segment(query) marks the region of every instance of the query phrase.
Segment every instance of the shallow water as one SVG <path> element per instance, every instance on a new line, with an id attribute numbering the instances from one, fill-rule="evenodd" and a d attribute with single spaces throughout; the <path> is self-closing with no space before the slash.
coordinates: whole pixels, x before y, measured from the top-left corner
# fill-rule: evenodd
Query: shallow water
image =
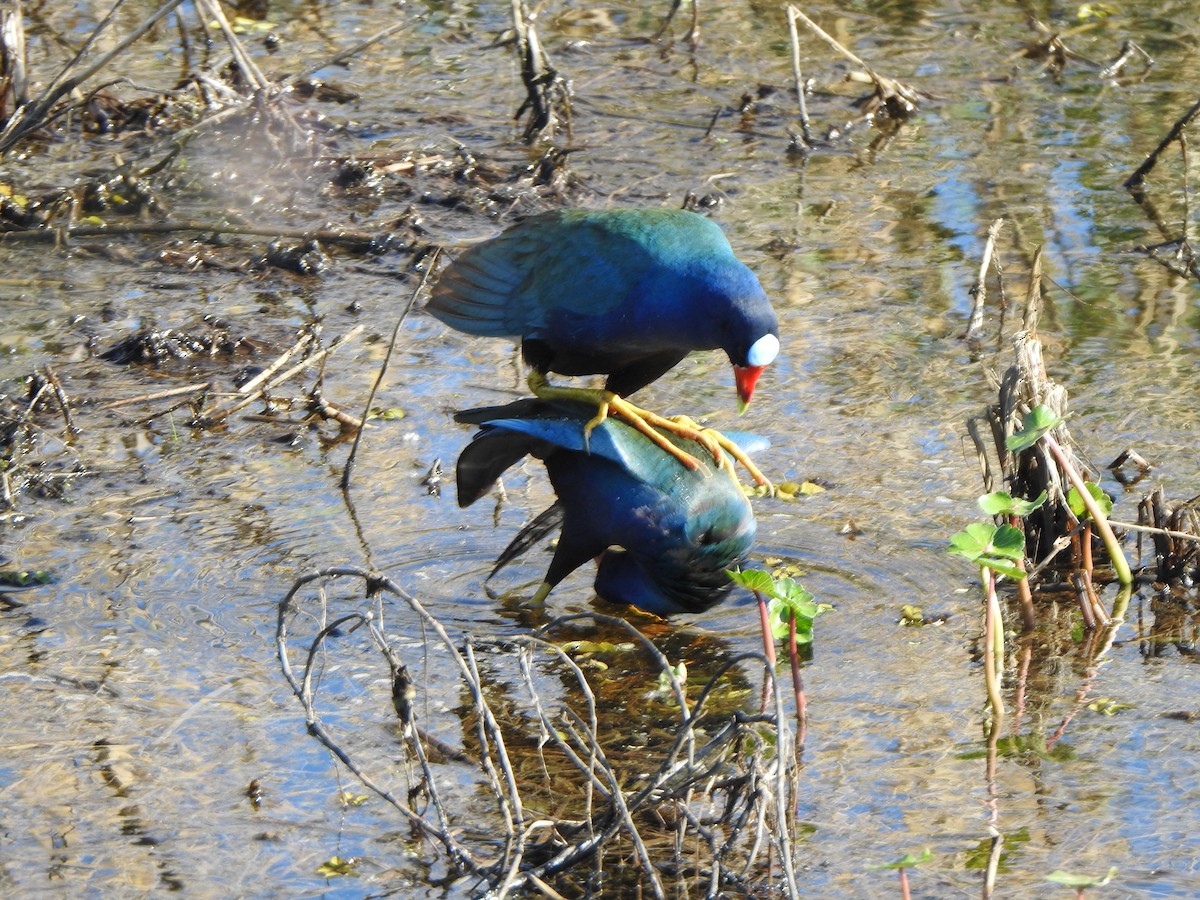
<path id="1" fill-rule="evenodd" d="M 654 408 L 710 414 L 713 424 L 763 433 L 773 446 L 755 459 L 775 480 L 816 480 L 829 490 L 796 503 L 756 500 L 761 554 L 798 562 L 806 588 L 835 609 L 821 618 L 806 675 L 810 720 L 797 808 L 800 881 L 805 896 L 895 896 L 894 873 L 867 870 L 928 846 L 935 858 L 912 873 L 915 896 L 976 896 L 990 836 L 980 727 L 979 594 L 969 566 L 944 554 L 947 538 L 973 518 L 981 483 L 963 423 L 993 398 L 983 370 L 1009 364 L 993 305 L 981 354 L 961 342 L 987 226 L 1000 216 L 1011 335 L 1033 243 L 1042 243 L 1049 288 L 1041 329 L 1051 374 L 1072 392 L 1072 433 L 1097 465 L 1135 446 L 1173 498 L 1199 494 L 1200 306 L 1197 287 L 1132 249 L 1162 239 L 1120 184 L 1195 99 L 1197 33 L 1190 3 L 1138 4 L 1066 38 L 1072 50 L 1106 62 L 1129 37 L 1157 59 L 1145 81 L 1117 85 L 1074 63 L 1056 80 L 1022 57 L 1025 7 L 944 3 L 807 5 L 804 10 L 885 74 L 909 81 L 935 98 L 889 141 L 867 127 L 803 160 L 785 152 L 794 115 L 785 17 L 773 4 L 702 4 L 700 49 L 645 43 L 669 4 L 549 4 L 539 20 L 543 42 L 575 91 L 571 170 L 580 181 L 573 201 L 596 206 L 679 206 L 689 191 L 718 203 L 713 214 L 777 304 L 785 350 L 739 421 L 726 364 L 713 353 L 692 357 L 639 397 Z M 263 344 L 262 365 L 315 313 L 329 338 L 362 323 L 366 332 L 327 363 L 323 394 L 353 412 L 364 402 L 402 305 L 415 285 L 408 252 L 334 259 L 322 277 L 167 267 L 156 257 L 172 239 L 159 236 L 58 248 L 0 242 L 0 378 L 13 396 L 31 371 L 51 365 L 78 406 L 76 447 L 63 449 L 60 420 L 41 414 L 40 456 L 49 470 L 82 461 L 62 499 L 20 495 L 0 530 L 9 567 L 54 572 L 58 582 L 18 594 L 0 612 L 4 734 L 0 890 L 14 894 L 135 896 L 170 888 L 198 896 L 441 895 L 446 864 L 380 801 L 342 808 L 340 791 L 365 794 L 310 737 L 275 657 L 276 605 L 297 576 L 323 565 L 372 562 L 419 597 L 451 632 L 475 635 L 500 693 L 518 684 L 505 644 L 556 614 L 600 610 L 583 572 L 556 589 L 544 614 L 521 605 L 546 560 L 536 552 L 495 579 L 506 599 L 489 598 L 482 582 L 499 550 L 551 497 L 536 464 L 506 478 L 507 504 L 456 508 L 451 464 L 470 434 L 447 411 L 500 401 L 522 390 L 510 346 L 456 334 L 419 311 L 408 318 L 377 405 L 407 413 L 367 431 L 353 487 L 360 534 L 337 486 L 350 444 L 319 431 L 236 417 L 207 433 L 135 406 L 106 410 L 86 405 L 214 378 L 227 391 L 235 365 L 202 361 L 128 370 L 90 357 L 141 327 L 182 327 L 212 313 Z M 1031 645 L 1020 733 L 1049 739 L 1068 720 L 1051 753 L 1017 753 L 1000 760 L 996 827 L 1008 838 L 997 889 L 1028 897 L 1056 867 L 1089 874 L 1121 869 L 1103 896 L 1194 896 L 1200 854 L 1196 724 L 1170 714 L 1196 710 L 1195 622 L 1136 598 L 1128 622 L 1093 670 L 1063 608 Z M 510 4 L 426 3 L 385 10 L 374 4 L 276 4 L 270 12 L 283 45 L 261 63 L 273 74 L 328 55 L 403 16 L 408 27 L 352 66 L 320 73 L 360 92 L 353 103 L 305 103 L 339 128 L 325 153 L 452 159 L 460 145 L 500 177 L 537 159 L 511 121 L 521 96 L 512 50 L 491 46 L 508 22 Z M 329 188 L 329 173 L 281 163 L 252 133 L 200 136 L 168 201 L 178 218 L 218 218 L 227 208 L 256 223 L 387 230 L 411 209 L 431 242 L 453 244 L 496 232 L 496 219 L 563 202 L 501 181 L 484 188 L 432 162 L 348 191 Z M 325 660 L 323 714 L 368 760 L 400 760 L 386 676 L 353 638 Z M 672 660 L 684 658 L 696 677 L 760 642 L 751 600 L 737 597 L 703 617 L 646 627 Z M 5 160 L 3 177 L 34 193 L 147 150 L 146 139 L 95 136 L 50 144 L 44 155 Z M 418 622 L 392 607 L 388 633 L 431 688 L 425 723 L 448 741 L 463 741 L 462 699 L 436 652 L 424 663 Z M 852 119 L 841 59 L 805 35 L 803 60 L 816 132 Z M 31 60 L 41 76 L 59 56 L 48 27 L 79 41 L 95 21 L 83 6 L 31 31 Z M 168 86 L 180 61 L 166 32 L 127 62 L 134 82 Z M 1182 170 L 1176 150 L 1154 171 L 1148 187 L 1166 222 L 1180 221 Z M 634 674 L 612 688 L 610 715 L 654 726 L 639 697 L 649 670 L 619 658 Z M 443 767 L 483 830 L 492 812 L 468 766 Z M 316 870 L 333 855 L 361 857 L 357 875 L 326 880 Z M 907 629 L 898 624 L 903 603 L 949 618 L 941 625 Z M 1145 483 L 1126 493 L 1104 473 L 1120 517 L 1133 519 Z M 366 607 L 356 585 L 332 589 L 340 610 Z M 774 89 L 750 117 L 736 110 L 762 84 Z M 1044 21 L 1065 32 L 1074 9 L 1038 10 Z M 437 459 L 447 474 L 439 497 L 422 483 Z M 1150 640 L 1157 620 L 1177 629 L 1167 640 Z M 547 690 L 570 690 L 547 668 Z"/>

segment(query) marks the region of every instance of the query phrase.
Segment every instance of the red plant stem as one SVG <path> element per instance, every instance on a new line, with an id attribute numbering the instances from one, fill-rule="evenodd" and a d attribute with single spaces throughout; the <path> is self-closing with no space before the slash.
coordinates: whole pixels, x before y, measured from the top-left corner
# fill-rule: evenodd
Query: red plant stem
<path id="1" fill-rule="evenodd" d="M 777 660 L 769 618 L 769 611 L 767 603 L 764 597 L 758 590 L 753 591 L 758 604 L 764 649 L 764 653 L 768 661 L 770 672 L 764 675 L 761 703 L 764 711 L 771 698 L 771 692 L 774 682 L 773 678 Z"/>
<path id="2" fill-rule="evenodd" d="M 1091 543 L 1092 533 L 1092 525 L 1090 521 L 1084 524 L 1082 539 L 1082 566 L 1084 571 L 1090 580 L 1093 570 L 1093 559 Z"/>
<path id="3" fill-rule="evenodd" d="M 798 723 L 798 746 L 803 747 L 806 734 L 806 698 L 803 686 L 796 637 L 796 618 L 794 613 L 789 613 L 789 652 Z"/>
<path id="4" fill-rule="evenodd" d="M 909 885 L 905 868 L 899 868 L 899 873 L 902 896 L 902 900 L 911 900 Z"/>
<path id="5" fill-rule="evenodd" d="M 763 595 L 758 591 L 753 591 L 758 603 L 764 647 L 764 652 L 773 670 L 777 661 L 771 627 L 769 620 L 769 612 L 767 603 Z"/>

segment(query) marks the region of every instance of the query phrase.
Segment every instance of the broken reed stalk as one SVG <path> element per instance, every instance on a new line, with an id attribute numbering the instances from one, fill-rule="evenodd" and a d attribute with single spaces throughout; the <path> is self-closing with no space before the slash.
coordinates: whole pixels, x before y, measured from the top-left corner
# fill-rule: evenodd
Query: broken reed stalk
<path id="1" fill-rule="evenodd" d="M 28 92 L 27 61 L 23 12 L 19 1 L 13 8 L 0 10 L 0 123 L 6 122 L 10 112 L 28 104 Z"/>
<path id="2" fill-rule="evenodd" d="M 1032 596 L 1033 578 L 1068 545 L 1074 547 L 1075 586 L 1081 612 L 1088 627 L 1111 622 L 1092 585 L 1090 533 L 1093 527 L 1104 545 L 1121 590 L 1114 604 L 1114 614 L 1133 579 L 1126 557 L 1103 512 L 1088 491 L 1080 465 L 1066 446 L 1069 436 L 1062 422 L 1018 454 L 1007 450 L 1007 439 L 1023 426 L 1024 413 L 1042 406 L 1052 415 L 1065 420 L 1068 392 L 1048 378 L 1036 331 L 1041 309 L 1041 248 L 1034 252 L 1022 331 L 1012 338 L 1017 361 L 999 380 L 999 400 L 982 418 L 968 422 L 968 431 L 976 448 L 987 493 L 997 490 L 997 479 L 1014 497 L 1030 500 L 1045 492 L 1049 501 L 1024 516 L 1006 515 L 1007 523 L 1025 533 L 1025 557 L 1017 566 L 1028 574 L 1016 584 L 1024 629 L 1027 633 L 1037 626 Z M 999 466 L 999 479 L 994 475 L 979 424 L 982 420 L 989 424 Z M 1068 487 L 1075 487 L 1088 514 L 1082 523 L 1077 522 L 1067 503 Z M 993 261 L 995 237 L 1001 224 L 999 219 L 991 226 L 983 258 Z M 977 302 L 969 331 L 978 337 L 983 305 Z M 980 269 L 982 278 L 991 263 Z M 1027 560 L 1039 560 L 1032 568 Z"/>
<path id="3" fill-rule="evenodd" d="M 977 279 L 970 292 L 974 298 L 973 309 L 964 338 L 972 345 L 977 345 L 980 340 L 979 334 L 982 329 L 987 293 L 986 281 L 988 271 L 992 267 L 996 241 L 1004 222 L 1002 217 L 992 223 L 988 230 Z M 996 269 L 999 275 L 999 263 Z"/>
<path id="4" fill-rule="evenodd" d="M 206 18 L 216 21 L 229 46 L 239 70 L 253 91 L 257 93 L 270 87 L 271 83 L 262 72 L 247 51 L 225 15 L 220 3 L 215 0 L 196 0 L 197 12 Z"/>
<path id="5" fill-rule="evenodd" d="M 300 372 L 322 361 L 329 355 L 348 342 L 358 337 L 366 327 L 358 324 L 345 334 L 331 342 L 328 347 L 322 348 L 287 370 L 270 378 L 267 383 L 258 378 L 253 389 L 243 388 L 245 395 L 233 401 L 210 407 L 196 415 L 194 424 L 200 427 L 211 427 L 236 412 L 265 397 L 266 391 L 279 386 Z M 296 344 L 282 355 L 280 359 L 289 358 L 313 339 L 302 334 L 297 340 Z M 277 360 L 272 366 L 271 371 L 277 371 L 281 362 Z"/>
<path id="6" fill-rule="evenodd" d="M 826 32 L 795 5 L 789 3 L 787 10 L 789 21 L 799 21 L 833 49 L 855 65 L 860 67 L 874 86 L 879 100 L 889 105 L 889 112 L 898 117 L 908 115 L 917 110 L 920 99 L 916 91 L 899 81 L 879 75 L 872 67 Z"/>
<path id="7" fill-rule="evenodd" d="M 567 92 L 558 73 L 551 65 L 543 49 L 531 16 L 525 11 L 524 0 L 512 0 L 512 13 L 521 65 L 521 76 L 527 95 L 513 117 L 519 120 L 527 110 L 530 116 L 523 133 L 524 143 L 531 144 L 540 139 L 548 139 L 554 136 L 559 117 L 556 100 L 561 101 L 561 112 L 569 136 L 571 119 Z"/>
<path id="8" fill-rule="evenodd" d="M 793 76 L 797 98 L 802 138 L 807 147 L 813 146 L 800 61 L 799 39 L 796 24 L 800 12 L 795 7 L 788 5 L 787 10 Z"/>

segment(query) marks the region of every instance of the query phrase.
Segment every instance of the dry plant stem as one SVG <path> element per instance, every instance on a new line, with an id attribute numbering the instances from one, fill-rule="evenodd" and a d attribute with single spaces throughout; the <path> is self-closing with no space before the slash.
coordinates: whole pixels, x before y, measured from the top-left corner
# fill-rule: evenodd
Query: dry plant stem
<path id="1" fill-rule="evenodd" d="M 995 888 L 1004 842 L 1003 835 L 993 826 L 988 826 L 991 833 L 991 846 L 985 872 L 984 882 L 981 896 L 983 900 L 991 900 L 995 893 Z"/>
<path id="2" fill-rule="evenodd" d="M 1000 218 L 994 221 L 988 229 L 987 236 L 977 279 L 971 290 L 974 297 L 974 303 L 968 327 L 964 337 L 968 342 L 975 343 L 979 342 L 979 334 L 982 329 L 984 309 L 987 295 L 986 280 L 988 271 L 991 266 L 997 238 L 1005 220 Z"/>
<path id="3" fill-rule="evenodd" d="M 800 56 L 798 32 L 796 25 L 798 10 L 790 5 L 787 9 L 793 76 L 797 98 L 802 137 L 806 145 L 810 147 L 814 144 L 810 132 L 810 124 L 807 109 L 805 93 L 800 61 Z"/>
<path id="4" fill-rule="evenodd" d="M 220 222 L 209 222 L 191 220 L 138 223 L 122 223 L 98 225 L 48 225 L 22 231 L 7 231 L 0 235 L 0 243 L 13 242 L 48 242 L 61 243 L 64 239 L 131 235 L 168 234 L 179 232 L 198 232 L 208 234 L 227 234 L 308 240 L 357 248 L 384 245 L 387 241 L 385 236 L 334 229 L 312 229 L 259 226 Z"/>
<path id="5" fill-rule="evenodd" d="M 334 341 L 327 347 L 320 350 L 274 378 L 267 384 L 231 405 L 211 408 L 198 415 L 195 424 L 201 427 L 210 427 L 261 398 L 266 391 L 285 382 L 298 373 L 320 362 L 346 343 L 354 339 L 364 330 L 365 326 L 357 325 L 344 335 Z"/>
<path id="6" fill-rule="evenodd" d="M 1151 534 L 1159 534 L 1176 539 L 1200 543 L 1200 534 L 1191 533 L 1124 522 L 1109 519 L 1109 524 L 1122 529 Z"/>
<path id="7" fill-rule="evenodd" d="M 210 382 L 187 385 L 171 389 L 108 402 L 96 407 L 101 410 L 113 409 L 128 405 L 150 402 L 162 399 L 169 399 L 174 397 L 196 393 L 202 393 L 213 389 L 214 385 Z"/>
<path id="8" fill-rule="evenodd" d="M 1135 192 L 1140 191 L 1146 177 L 1156 164 L 1159 156 L 1171 143 L 1180 137 L 1183 131 L 1200 111 L 1200 99 L 1172 126 L 1169 132 L 1135 172 L 1129 176 L 1123 184 L 1126 189 Z"/>
<path id="9" fill-rule="evenodd" d="M 698 0 L 690 0 L 692 13 L 690 29 L 685 36 L 685 40 L 694 48 L 698 45 L 699 39 L 698 8 Z M 673 0 L 670 9 L 656 33 L 652 36 L 651 40 L 658 41 L 665 35 L 679 9 L 682 4 L 682 0 Z"/>
<path id="10" fill-rule="evenodd" d="M 109 12 L 89 36 L 75 56 L 48 85 L 36 100 L 17 109 L 0 132 L 0 157 L 26 135 L 42 126 L 51 110 L 58 101 L 89 79 L 157 25 L 159 21 L 182 4 L 185 0 L 169 0 L 97 61 L 81 73 L 72 74 L 85 54 L 113 19 L 125 0 L 117 0 Z"/>
<path id="11" fill-rule="evenodd" d="M 242 74 L 256 93 L 268 88 L 271 83 L 263 74 L 246 50 L 227 19 L 219 3 L 214 0 L 196 0 L 198 12 L 202 15 L 214 19 L 218 24 L 230 48 L 234 58 Z"/>
<path id="12" fill-rule="evenodd" d="M 324 68 L 342 64 L 356 56 L 364 50 L 407 27 L 408 22 L 398 22 L 379 31 L 355 45 L 345 50 L 339 52 L 333 56 L 297 74 L 290 76 L 284 82 L 287 86 L 309 77 Z"/>
<path id="13" fill-rule="evenodd" d="M 433 253 L 418 284 L 409 297 L 395 324 L 386 353 L 363 409 L 362 422 L 367 423 L 374 399 L 388 369 L 398 338 L 399 331 L 412 309 L 417 298 L 424 288 L 431 274 L 435 269 L 441 250 L 440 246 Z M 345 493 L 348 489 L 363 431 L 360 427 L 356 433 L 353 444 L 347 458 L 341 481 L 341 488 Z"/>
<path id="14" fill-rule="evenodd" d="M 1016 588 L 1022 620 L 1022 628 L 1024 633 L 1030 633 L 1036 629 L 1036 610 L 1033 602 L 1032 593 L 1028 583 L 1029 579 L 1027 574 L 1025 578 L 1016 579 Z M 1022 572 L 1026 571 L 1025 561 L 1022 559 L 1017 561 L 1017 566 Z"/>
<path id="15" fill-rule="evenodd" d="M 304 326 L 300 334 L 291 347 L 255 376 L 237 389 L 237 393 L 242 396 L 256 394 L 264 383 L 272 379 L 274 375 L 296 355 L 307 348 L 317 338 L 311 323 Z"/>
<path id="16" fill-rule="evenodd" d="M 1096 621 L 1094 615 L 1094 610 L 1083 584 L 1081 573 L 1076 572 L 1071 574 L 1070 581 L 1075 591 L 1077 601 L 1083 620 L 1085 630 L 1092 631 L 1096 626 Z"/>
<path id="17" fill-rule="evenodd" d="M 278 657 L 285 676 L 296 695 L 304 703 L 309 731 L 341 759 L 369 787 L 401 812 L 419 830 L 440 842 L 455 861 L 469 871 L 479 872 L 481 867 L 468 851 L 458 843 L 451 833 L 439 830 L 390 793 L 364 777 L 323 728 L 313 706 L 310 687 L 296 678 L 292 671 L 287 645 L 287 623 L 289 613 L 294 611 L 293 601 L 299 591 L 309 584 L 340 577 L 360 578 L 367 586 L 369 592 L 385 591 L 404 600 L 426 627 L 435 634 L 455 664 L 471 694 L 475 709 L 485 724 L 492 743 L 503 753 L 503 737 L 479 686 L 472 678 L 471 669 L 439 621 L 429 613 L 419 601 L 386 577 L 355 566 L 330 566 L 297 579 L 292 588 L 279 604 L 276 641 Z M 509 792 L 515 792 L 515 782 L 505 753 L 502 757 L 505 767 Z M 327 633 L 334 626 L 325 626 L 321 633 Z"/>
<path id="18" fill-rule="evenodd" d="M 915 109 L 917 105 L 918 98 L 914 92 L 906 86 L 895 80 L 878 75 L 870 65 L 840 43 L 804 14 L 798 7 L 789 4 L 787 8 L 789 21 L 801 21 L 815 34 L 837 52 L 862 69 L 881 94 L 898 96 Z"/>
<path id="19" fill-rule="evenodd" d="M 1110 561 L 1121 585 L 1128 585 L 1132 583 L 1132 575 L 1127 561 L 1118 541 L 1109 524 L 1105 515 L 1089 492 L 1081 476 L 1070 463 L 1060 445 L 1048 432 L 1041 439 L 1076 489 L 1110 556 Z"/>
<path id="20" fill-rule="evenodd" d="M 4 63 L 3 76 L 0 80 L 0 117 L 7 115 L 10 101 L 13 109 L 20 108 L 28 103 L 28 93 L 27 60 L 23 11 L 19 2 L 12 9 L 0 10 L 0 62 Z"/>
<path id="21" fill-rule="evenodd" d="M 312 578 L 327 577 L 329 570 L 299 581 L 280 605 L 277 639 L 279 657 L 286 677 L 304 707 L 308 731 L 333 754 L 367 787 L 399 811 L 417 830 L 442 843 L 449 854 L 466 869 L 473 871 L 479 868 L 465 848 L 459 846 L 449 832 L 438 830 L 388 790 L 375 783 L 334 740 L 325 729 L 315 709 L 311 680 L 314 656 L 325 639 L 338 627 L 349 622 L 365 623 L 365 619 L 358 613 L 342 617 L 322 628 L 310 649 L 302 678 L 298 681 L 292 672 L 287 653 L 286 636 L 286 615 L 293 595 Z"/>

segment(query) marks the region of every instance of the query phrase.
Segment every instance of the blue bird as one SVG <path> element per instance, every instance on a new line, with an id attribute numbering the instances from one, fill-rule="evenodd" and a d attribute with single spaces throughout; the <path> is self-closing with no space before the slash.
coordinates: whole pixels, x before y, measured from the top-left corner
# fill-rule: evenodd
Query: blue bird
<path id="1" fill-rule="evenodd" d="M 694 212 L 664 209 L 594 210 L 572 209 L 537 215 L 465 251 L 442 272 L 426 308 L 449 326 L 474 335 L 519 338 L 530 372 L 531 391 L 542 399 L 589 399 L 600 411 L 588 422 L 588 433 L 613 410 L 690 467 L 698 463 L 695 456 L 663 438 L 648 423 L 700 443 L 719 463 L 724 460 L 717 443 L 743 462 L 759 482 L 768 483 L 736 447 L 713 432 L 699 432 L 692 423 L 663 419 L 621 399 L 656 380 L 694 350 L 723 349 L 733 364 L 740 411 L 749 403 L 762 370 L 776 358 L 780 346 L 776 316 L 755 275 L 737 259 L 719 226 Z M 606 392 L 553 387 L 545 380 L 548 371 L 567 375 L 606 374 Z"/>
<path id="2" fill-rule="evenodd" d="M 587 403 L 525 399 L 508 405 L 459 412 L 455 420 L 482 426 L 457 462 L 458 503 L 465 508 L 481 497 L 507 469 L 529 454 L 543 460 L 558 501 L 522 530 L 501 556 L 492 574 L 559 526 L 562 531 L 549 568 L 533 599 L 539 603 L 570 573 L 594 558 L 598 563 L 595 592 L 610 602 L 629 604 L 660 616 L 702 612 L 722 600 L 732 587 L 725 569 L 742 563 L 754 542 L 757 521 L 738 483 L 704 466 L 688 471 L 638 430 L 609 418 L 584 437 L 593 407 Z M 686 439 L 668 437 L 690 450 Z"/>

